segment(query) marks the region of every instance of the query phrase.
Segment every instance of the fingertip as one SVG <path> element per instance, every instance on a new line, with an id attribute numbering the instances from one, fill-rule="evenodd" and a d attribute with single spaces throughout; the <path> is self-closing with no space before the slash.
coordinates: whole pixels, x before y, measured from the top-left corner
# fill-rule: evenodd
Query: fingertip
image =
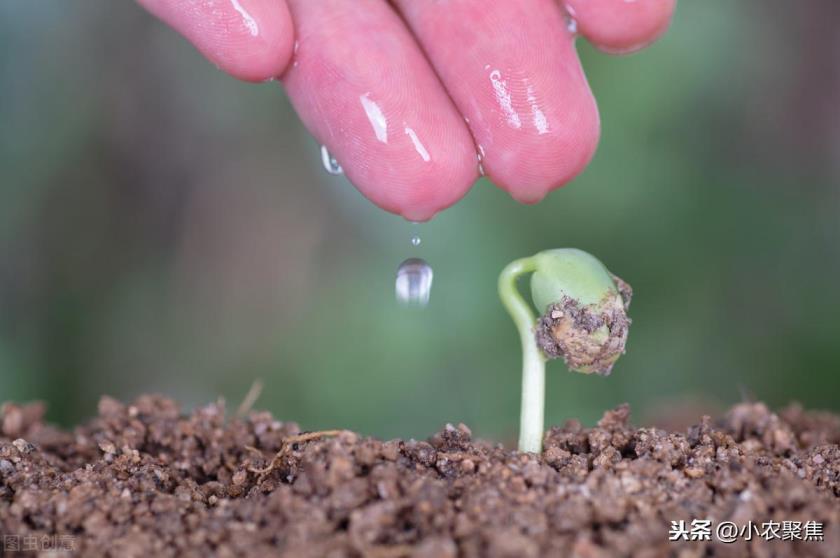
<path id="1" fill-rule="evenodd" d="M 261 82 L 274 78 L 278 78 L 285 72 L 292 60 L 294 48 L 294 31 L 290 18 L 282 18 L 275 21 L 272 25 L 266 26 L 265 34 L 258 40 L 253 41 L 248 40 L 227 49 L 227 56 L 222 59 L 219 65 L 223 71 L 241 80 L 251 82 Z"/>
<path id="2" fill-rule="evenodd" d="M 378 149 L 351 161 L 345 168 L 348 178 L 368 199 L 381 208 L 414 222 L 426 222 L 442 211 L 461 200 L 478 177 L 477 165 L 468 136 L 465 132 L 462 137 L 451 137 L 448 142 L 440 138 L 429 137 L 427 143 L 429 159 L 418 159 L 412 148 L 383 151 Z M 340 152 L 346 151 L 346 146 L 336 146 Z"/>
<path id="3" fill-rule="evenodd" d="M 189 41 L 209 60 L 226 73 L 244 81 L 257 82 L 280 76 L 288 65 L 293 54 L 294 32 L 291 16 L 284 0 L 184 0 L 137 0 L 147 10 L 177 31 Z"/>
<path id="4" fill-rule="evenodd" d="M 449 93 L 468 122 L 485 175 L 495 184 L 523 203 L 537 203 L 550 191 L 570 181 L 586 166 L 597 146 L 600 130 L 597 107 L 576 53 L 573 36 L 568 32 L 559 5 L 553 0 L 518 0 L 514 2 L 486 2 L 482 0 L 462 0 L 458 2 L 418 2 L 400 0 L 397 4 L 424 47 Z"/>
<path id="5" fill-rule="evenodd" d="M 671 20 L 677 0 L 562 0 L 567 11 L 575 20 L 580 33 L 601 50 L 614 54 L 625 54 L 637 51 L 653 43 L 665 33 Z"/>
<path id="6" fill-rule="evenodd" d="M 535 205 L 541 202 L 546 197 L 550 190 L 546 189 L 545 190 L 535 191 L 528 191 L 522 192 L 515 190 L 509 192 L 512 198 L 516 201 L 525 205 Z"/>
<path id="7" fill-rule="evenodd" d="M 413 221 L 425 221 L 463 197 L 478 175 L 475 145 L 464 122 L 404 24 L 384 0 L 370 0 L 363 3 L 292 0 L 290 5 L 301 43 L 293 65 L 282 78 L 292 104 L 306 126 L 340 163 L 348 180 L 367 198 L 381 208 Z"/>
<path id="8" fill-rule="evenodd" d="M 418 222 L 425 222 L 431 220 L 436 215 L 461 200 L 478 177 L 476 166 L 468 164 L 471 159 L 468 155 L 457 160 L 449 160 L 433 169 L 426 169 L 413 180 L 407 181 L 405 188 L 406 195 L 397 200 L 395 212 L 399 214 L 409 221 Z"/>
<path id="9" fill-rule="evenodd" d="M 579 99 L 575 118 L 567 121 L 549 134 L 534 136 L 523 136 L 514 144 L 508 144 L 502 156 L 488 156 L 485 168 L 490 179 L 507 192 L 517 201 L 528 205 L 539 203 L 552 191 L 568 184 L 586 168 L 596 152 L 600 139 L 600 120 L 597 105 L 591 94 L 587 91 Z"/>

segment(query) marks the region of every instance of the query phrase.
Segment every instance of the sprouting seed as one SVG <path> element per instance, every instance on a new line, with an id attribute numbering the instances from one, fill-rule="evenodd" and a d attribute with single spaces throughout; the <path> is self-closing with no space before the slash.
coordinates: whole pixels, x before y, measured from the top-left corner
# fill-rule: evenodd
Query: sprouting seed
<path id="1" fill-rule="evenodd" d="M 632 293 L 629 285 L 609 272 L 599 260 L 586 252 L 575 249 L 556 249 L 541 252 L 531 257 L 516 260 L 505 267 L 499 278 L 499 296 L 519 331 L 523 354 L 523 375 L 519 451 L 541 452 L 544 423 L 545 360 L 562 358 L 571 371 L 608 375 L 616 361 L 625 349 L 630 321 L 626 314 Z M 517 278 L 531 272 L 531 290 L 533 304 L 541 314 L 537 319 L 531 307 L 517 290 Z"/>

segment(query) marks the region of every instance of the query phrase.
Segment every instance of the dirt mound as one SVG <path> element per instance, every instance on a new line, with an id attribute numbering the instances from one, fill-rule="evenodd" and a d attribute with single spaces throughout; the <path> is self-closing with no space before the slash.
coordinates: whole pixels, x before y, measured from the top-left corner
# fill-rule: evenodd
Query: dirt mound
<path id="1" fill-rule="evenodd" d="M 277 421 L 266 412 L 254 412 L 244 419 L 227 419 L 222 406 L 212 403 L 184 417 L 175 401 L 146 395 L 128 406 L 107 397 L 100 402 L 98 417 L 68 434 L 42 423 L 42 406 L 5 404 L 0 417 L 0 525 L 5 553 L 64 551 L 86 556 L 309 556 L 434 557 L 475 556 L 508 557 L 565 556 L 840 556 L 840 417 L 790 408 L 776 416 L 761 404 L 739 404 L 717 423 L 706 417 L 683 434 L 629 426 L 627 406 L 607 412 L 594 429 L 572 422 L 548 432 L 542 456 L 521 454 L 472 439 L 466 426 L 448 427 L 426 441 L 379 441 L 344 431 L 300 435 L 297 424 Z M 730 521 L 736 528 L 737 542 L 726 543 L 718 527 Z"/>

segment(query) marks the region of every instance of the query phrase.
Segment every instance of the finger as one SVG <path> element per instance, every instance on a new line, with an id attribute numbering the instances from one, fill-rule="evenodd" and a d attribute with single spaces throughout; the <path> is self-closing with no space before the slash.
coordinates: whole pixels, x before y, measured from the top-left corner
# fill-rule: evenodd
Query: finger
<path id="1" fill-rule="evenodd" d="M 653 42 L 663 34 L 667 28 L 677 0 L 562 0 L 568 13 L 577 23 L 579 32 L 600 49 L 612 53 L 629 53 L 642 48 Z"/>
<path id="2" fill-rule="evenodd" d="M 283 78 L 289 96 L 300 117 L 316 138 L 330 149 L 353 184 L 367 197 L 381 207 L 415 221 L 426 220 L 464 195 L 477 176 L 475 148 L 466 126 L 417 45 L 397 15 L 384 0 L 290 0 L 290 6 L 298 36 L 299 46 L 292 66 Z"/>
<path id="3" fill-rule="evenodd" d="M 285 0 L 138 0 L 146 9 L 187 38 L 202 54 L 224 71 L 240 79 L 248 81 L 262 81 L 281 75 L 290 61 L 294 40 L 292 21 Z"/>
<path id="4" fill-rule="evenodd" d="M 569 181 L 585 167 L 595 150 L 600 135 L 597 108 L 576 54 L 571 33 L 567 31 L 561 8 L 552 0 L 519 0 L 515 2 L 487 2 L 483 0 L 451 0 L 447 2 L 395 0 L 406 20 L 418 38 L 459 110 L 466 118 L 483 160 L 483 168 L 493 181 L 508 191 L 519 201 L 533 203 L 543 198 L 547 192 Z"/>

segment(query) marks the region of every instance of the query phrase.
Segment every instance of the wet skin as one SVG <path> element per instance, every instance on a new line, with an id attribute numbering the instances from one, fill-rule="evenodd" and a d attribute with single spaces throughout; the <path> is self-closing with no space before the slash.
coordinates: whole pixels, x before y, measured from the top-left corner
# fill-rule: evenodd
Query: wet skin
<path id="1" fill-rule="evenodd" d="M 574 48 L 574 35 L 565 16 L 572 13 L 577 31 L 605 52 L 630 53 L 651 43 L 666 30 L 676 0 L 392 0 L 138 0 L 144 7 L 185 36 L 211 61 L 236 78 L 257 82 L 279 77 L 307 129 L 333 153 L 351 182 L 376 205 L 413 221 L 425 221 L 463 197 L 483 170 L 492 181 L 523 203 L 537 203 L 550 191 L 570 181 L 588 164 L 597 146 L 600 130 L 598 110 Z"/>

